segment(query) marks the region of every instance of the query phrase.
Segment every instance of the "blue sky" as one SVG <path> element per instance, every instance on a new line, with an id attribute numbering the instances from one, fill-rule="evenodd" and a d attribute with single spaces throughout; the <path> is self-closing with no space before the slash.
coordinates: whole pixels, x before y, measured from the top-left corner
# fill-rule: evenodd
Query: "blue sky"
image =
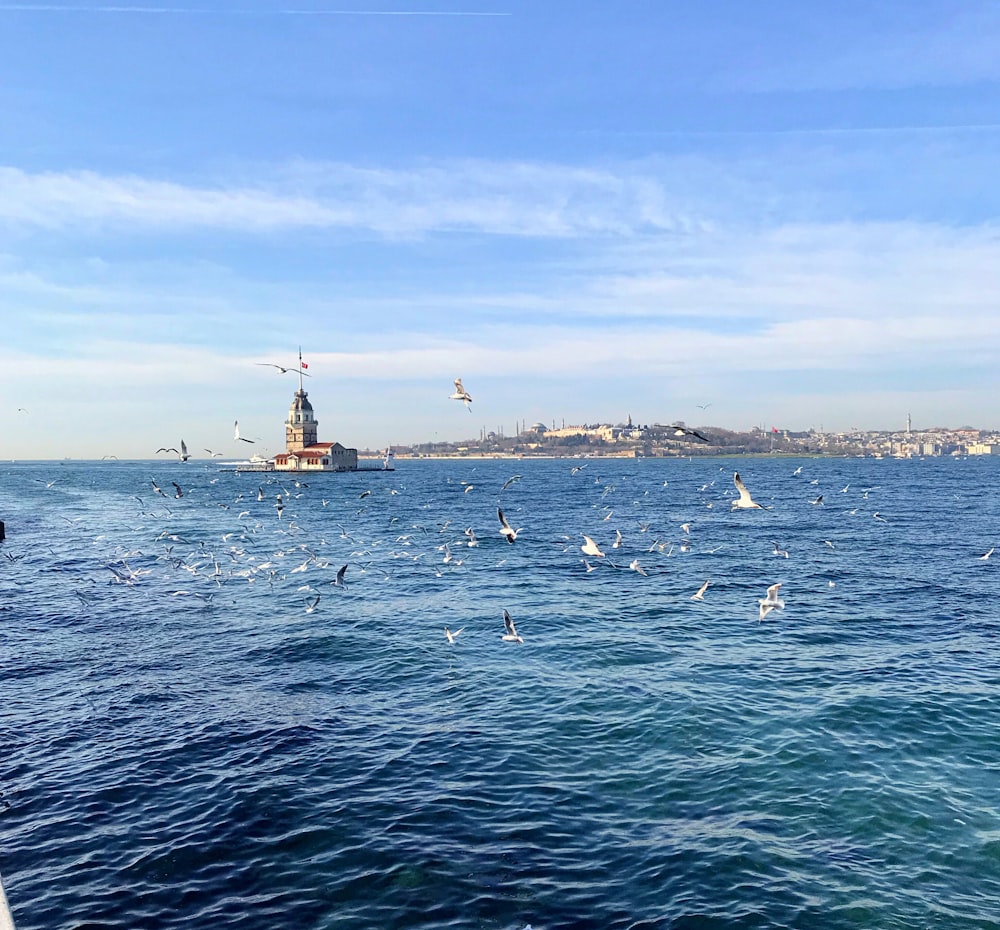
<path id="1" fill-rule="evenodd" d="M 279 451 L 295 381 L 258 362 L 293 363 L 301 343 L 322 438 L 367 448 L 433 439 L 461 440 L 517 422 L 684 421 L 702 425 L 842 429 L 940 425 L 1000 428 L 995 400 L 1000 386 L 1000 3 L 588 2 L 477 0 L 333 4 L 248 1 L 228 4 L 0 4 L 0 458 L 149 457 L 162 444 L 246 455 L 233 441 L 232 420 L 264 450 Z M 473 397 L 472 414 L 447 397 L 459 375 Z"/>

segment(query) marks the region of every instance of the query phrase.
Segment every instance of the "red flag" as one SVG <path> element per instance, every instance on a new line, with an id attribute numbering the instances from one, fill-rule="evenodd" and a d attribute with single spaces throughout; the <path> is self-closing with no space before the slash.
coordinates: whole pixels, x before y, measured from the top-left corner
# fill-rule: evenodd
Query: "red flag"
<path id="1" fill-rule="evenodd" d="M 307 369 L 309 367 L 307 363 L 303 362 L 302 363 L 302 367 L 303 369 Z"/>
<path id="2" fill-rule="evenodd" d="M 779 431 L 776 427 L 772 426 L 772 433 L 778 433 Z"/>

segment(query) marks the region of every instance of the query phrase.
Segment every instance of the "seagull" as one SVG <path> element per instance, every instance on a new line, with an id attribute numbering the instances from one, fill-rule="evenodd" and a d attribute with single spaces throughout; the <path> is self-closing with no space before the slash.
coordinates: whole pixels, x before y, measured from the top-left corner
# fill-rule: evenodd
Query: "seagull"
<path id="1" fill-rule="evenodd" d="M 505 633 L 501 638 L 503 641 L 523 643 L 523 638 L 517 632 L 514 623 L 507 610 L 503 609 L 503 614 Z"/>
<path id="2" fill-rule="evenodd" d="M 758 601 L 760 607 L 759 620 L 763 620 L 771 610 L 784 608 L 784 604 L 783 600 L 779 599 L 777 595 L 783 583 L 776 583 L 767 588 L 767 597 Z"/>
<path id="3" fill-rule="evenodd" d="M 585 559 L 581 559 L 586 568 L 586 572 L 589 573 L 596 570 L 596 566 L 591 564 Z"/>
<path id="4" fill-rule="evenodd" d="M 713 405 L 710 401 L 709 403 L 696 405 L 700 409 L 704 410 Z"/>
<path id="5" fill-rule="evenodd" d="M 734 472 L 734 483 L 740 495 L 737 500 L 732 501 L 731 509 L 751 509 L 753 508 L 762 509 L 760 505 L 753 501 L 749 492 L 743 482 L 738 472 Z"/>
<path id="6" fill-rule="evenodd" d="M 520 475 L 513 475 L 506 481 L 501 488 L 501 492 L 506 490 L 514 483 L 523 477 Z"/>
<path id="7" fill-rule="evenodd" d="M 640 566 L 638 559 L 634 559 L 629 566 L 630 569 L 635 571 L 641 575 L 647 576 L 647 572 Z"/>
<path id="8" fill-rule="evenodd" d="M 180 485 L 175 482 L 171 482 L 175 489 L 175 498 L 179 499 L 183 497 L 184 493 Z"/>
<path id="9" fill-rule="evenodd" d="M 585 543 L 581 546 L 581 550 L 587 555 L 598 557 L 605 557 L 605 553 L 602 552 L 592 538 L 582 533 Z"/>
<path id="10" fill-rule="evenodd" d="M 508 543 L 513 544 L 513 543 L 523 528 L 519 528 L 515 530 L 511 527 L 504 515 L 503 511 L 498 507 L 497 512 L 501 527 L 499 532 L 507 539 Z"/>
<path id="11" fill-rule="evenodd" d="M 248 439 L 241 437 L 239 432 L 238 419 L 234 423 L 234 431 L 235 435 L 234 437 L 235 441 L 243 441 L 249 443 L 254 443 L 254 440 Z"/>
<path id="12" fill-rule="evenodd" d="M 204 451 L 208 452 L 211 457 L 220 457 L 225 454 L 221 452 L 214 452 L 208 448 L 204 448 Z"/>
<path id="13" fill-rule="evenodd" d="M 450 644 L 454 644 L 456 639 L 463 631 L 464 627 L 452 632 L 446 625 L 445 629 L 445 633 L 447 640 Z"/>
<path id="14" fill-rule="evenodd" d="M 780 547 L 777 541 L 773 541 L 773 555 L 780 557 L 789 558 L 789 552 L 786 550 Z"/>
<path id="15" fill-rule="evenodd" d="M 259 366 L 270 367 L 276 368 L 282 374 L 288 373 L 289 371 L 307 376 L 311 376 L 307 372 L 299 370 L 301 369 L 284 367 L 273 363 L 254 363 Z"/>
<path id="16" fill-rule="evenodd" d="M 338 571 L 334 580 L 329 583 L 331 584 L 346 588 L 344 578 L 348 565 L 344 564 Z"/>
<path id="17" fill-rule="evenodd" d="M 151 483 L 155 493 L 165 497 L 166 495 L 153 479 Z"/>
<path id="18" fill-rule="evenodd" d="M 623 542 L 623 538 L 620 530 L 616 529 L 616 538 L 613 544 L 612 543 L 612 548 L 620 548 Z"/>
<path id="19" fill-rule="evenodd" d="M 710 440 L 697 431 L 680 425 L 673 425 L 669 427 L 675 431 L 674 436 L 690 436 L 706 443 L 710 443 Z"/>
<path id="20" fill-rule="evenodd" d="M 312 613 L 316 608 L 321 600 L 321 596 L 317 594 L 314 598 L 307 602 L 305 609 L 306 613 Z"/>
<path id="21" fill-rule="evenodd" d="M 703 584 L 694 595 L 690 596 L 692 600 L 703 600 L 705 592 L 711 581 L 707 580 Z"/>
<path id="22" fill-rule="evenodd" d="M 456 378 L 454 382 L 455 392 L 449 396 L 449 399 L 459 400 L 464 402 L 467 410 L 471 413 L 471 403 L 472 399 L 468 392 L 464 389 L 461 378 Z"/>
<path id="23" fill-rule="evenodd" d="M 799 466 L 793 471 L 792 476 L 798 476 L 802 471 L 802 466 Z"/>
<path id="24" fill-rule="evenodd" d="M 988 560 L 993 553 L 995 547 L 991 547 L 984 555 L 979 557 L 979 560 L 985 561 Z"/>
<path id="25" fill-rule="evenodd" d="M 283 504 L 282 496 L 278 493 L 275 506 L 277 511 L 278 518 L 281 519 L 284 508 L 284 502 Z"/>
<path id="26" fill-rule="evenodd" d="M 810 501 L 810 504 L 817 505 L 823 505 L 823 495 L 819 495 L 816 499 Z"/>
<path id="27" fill-rule="evenodd" d="M 464 530 L 464 534 L 468 537 L 468 547 L 478 547 L 479 542 L 472 527 L 469 527 Z"/>

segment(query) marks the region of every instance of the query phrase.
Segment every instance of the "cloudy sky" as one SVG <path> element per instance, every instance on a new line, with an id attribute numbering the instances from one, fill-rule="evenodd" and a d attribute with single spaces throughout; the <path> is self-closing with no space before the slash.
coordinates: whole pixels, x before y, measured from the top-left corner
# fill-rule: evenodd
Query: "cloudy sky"
<path id="1" fill-rule="evenodd" d="M 257 363 L 294 364 L 301 344 L 322 438 L 368 448 L 429 440 L 459 440 L 520 422 L 686 422 L 705 426 L 839 429 L 945 425 L 1000 428 L 1000 2 L 680 2 L 556 0 L 355 0 L 342 7 L 313 0 L 187 4 L 0 3 L 0 458 L 149 457 L 163 444 L 241 454 L 231 423 L 272 453 L 283 448 L 283 421 L 298 381 Z M 448 395 L 459 375 L 473 397 L 472 416 Z"/>

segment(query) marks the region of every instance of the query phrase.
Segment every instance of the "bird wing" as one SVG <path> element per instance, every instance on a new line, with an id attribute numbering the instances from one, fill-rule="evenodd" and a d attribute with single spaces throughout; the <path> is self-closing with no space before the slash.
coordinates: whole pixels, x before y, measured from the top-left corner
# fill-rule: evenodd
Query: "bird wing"
<path id="1" fill-rule="evenodd" d="M 734 472 L 734 483 L 739 492 L 741 501 L 752 503 L 752 499 L 750 493 L 743 482 L 738 472 Z"/>
<path id="2" fill-rule="evenodd" d="M 507 610 L 504 608 L 503 614 L 505 630 L 510 636 L 517 636 L 517 632 L 514 623 Z"/>
<path id="3" fill-rule="evenodd" d="M 767 600 L 771 601 L 775 601 L 777 598 L 779 589 L 782 585 L 781 583 L 777 583 L 767 588 Z"/>
<path id="4" fill-rule="evenodd" d="M 503 509 L 498 508 L 497 512 L 500 523 L 504 531 L 509 531 L 513 532 L 502 510 Z"/>

